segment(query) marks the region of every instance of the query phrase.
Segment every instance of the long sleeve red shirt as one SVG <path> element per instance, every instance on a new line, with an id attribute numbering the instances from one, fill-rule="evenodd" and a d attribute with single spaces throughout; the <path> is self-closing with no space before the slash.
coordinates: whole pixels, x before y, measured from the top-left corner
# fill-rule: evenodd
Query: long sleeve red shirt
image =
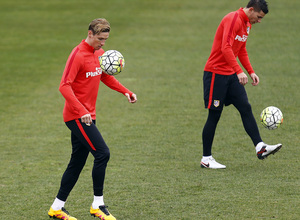
<path id="1" fill-rule="evenodd" d="M 113 76 L 102 73 L 100 66 L 98 57 L 104 53 L 104 49 L 97 50 L 95 51 L 93 47 L 86 43 L 84 39 L 80 44 L 73 49 L 67 61 L 60 85 L 59 89 L 65 99 L 65 104 L 63 112 L 63 117 L 65 122 L 80 118 L 86 114 L 91 114 L 92 119 L 96 120 L 96 103 L 100 81 L 112 89 L 124 94 L 127 93 L 131 96 L 133 93 L 125 87 Z"/>
<path id="2" fill-rule="evenodd" d="M 241 63 L 246 70 L 249 74 L 254 73 L 254 71 L 250 63 L 248 55 L 246 48 L 246 42 L 251 28 L 251 24 L 249 23 L 249 19 L 243 10 L 243 7 L 238 10 L 230 13 L 225 16 L 218 27 L 215 36 L 211 52 L 204 69 L 206 71 L 215 73 L 223 75 L 229 75 L 242 73 L 243 71 L 238 63 L 236 58 L 238 57 Z"/>

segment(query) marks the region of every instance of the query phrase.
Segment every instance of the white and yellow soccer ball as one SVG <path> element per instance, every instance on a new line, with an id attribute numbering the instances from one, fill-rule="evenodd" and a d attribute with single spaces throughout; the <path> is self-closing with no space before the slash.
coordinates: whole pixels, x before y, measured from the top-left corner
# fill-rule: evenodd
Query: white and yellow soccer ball
<path id="1" fill-rule="evenodd" d="M 268 129 L 271 130 L 277 129 L 283 122 L 283 115 L 280 109 L 276 107 L 272 106 L 268 106 L 270 107 L 265 108 L 262 112 L 260 116 L 260 119 L 263 126 Z"/>
<path id="2" fill-rule="evenodd" d="M 123 56 L 119 51 L 113 50 L 107 50 L 103 55 L 99 57 L 100 66 L 104 73 L 111 75 L 116 75 L 120 73 L 123 69 L 125 66 L 125 60 Z"/>

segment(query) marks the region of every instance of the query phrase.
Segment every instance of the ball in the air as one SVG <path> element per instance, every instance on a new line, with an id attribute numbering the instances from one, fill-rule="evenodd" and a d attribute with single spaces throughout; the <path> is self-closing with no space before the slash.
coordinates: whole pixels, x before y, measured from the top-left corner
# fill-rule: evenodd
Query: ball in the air
<path id="1" fill-rule="evenodd" d="M 119 51 L 113 50 L 107 50 L 103 55 L 99 57 L 100 66 L 104 73 L 111 75 L 116 75 L 120 73 L 123 69 L 125 65 L 125 60 L 123 56 Z"/>
<path id="2" fill-rule="evenodd" d="M 263 126 L 268 129 L 271 130 L 277 129 L 283 122 L 283 115 L 280 109 L 276 107 L 272 106 L 268 106 L 270 107 L 265 108 L 262 112 L 260 116 L 260 119 Z"/>

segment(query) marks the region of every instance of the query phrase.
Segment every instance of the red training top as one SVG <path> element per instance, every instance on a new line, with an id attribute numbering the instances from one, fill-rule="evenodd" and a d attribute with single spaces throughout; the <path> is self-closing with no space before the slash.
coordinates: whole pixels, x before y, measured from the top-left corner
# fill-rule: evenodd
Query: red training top
<path id="1" fill-rule="evenodd" d="M 216 32 L 210 56 L 205 66 L 204 71 L 212 72 L 223 75 L 231 75 L 235 73 L 239 74 L 243 72 L 242 68 L 241 68 L 236 59 L 237 56 L 241 63 L 246 70 L 249 74 L 254 73 L 254 71 L 250 63 L 248 55 L 246 48 L 246 42 L 251 28 L 251 24 L 249 23 L 249 19 L 243 10 L 243 7 L 238 10 L 230 13 L 225 16 L 222 20 Z"/>
<path id="2" fill-rule="evenodd" d="M 96 120 L 96 103 L 100 81 L 112 89 L 124 94 L 127 93 L 131 96 L 133 93 L 126 88 L 113 76 L 103 73 L 99 63 L 99 57 L 104 53 L 104 49 L 96 50 L 83 40 L 80 44 L 73 49 L 67 61 L 60 85 L 59 89 L 65 99 L 65 104 L 63 112 L 63 117 L 65 122 L 80 118 L 86 114 L 91 114 L 92 119 Z"/>

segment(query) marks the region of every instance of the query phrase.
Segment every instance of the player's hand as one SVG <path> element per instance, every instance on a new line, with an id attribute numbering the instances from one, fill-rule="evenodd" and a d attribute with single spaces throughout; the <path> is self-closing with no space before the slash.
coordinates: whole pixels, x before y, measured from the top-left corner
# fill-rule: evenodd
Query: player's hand
<path id="1" fill-rule="evenodd" d="M 239 74 L 237 74 L 239 81 L 240 84 L 245 85 L 247 84 L 248 80 L 248 79 L 247 75 L 243 72 Z"/>
<path id="2" fill-rule="evenodd" d="M 93 123 L 92 118 L 90 114 L 86 114 L 81 117 L 81 122 L 87 124 L 85 125 L 89 126 Z"/>
<path id="3" fill-rule="evenodd" d="M 132 94 L 131 96 L 127 93 L 125 93 L 125 95 L 130 103 L 135 103 L 137 101 L 137 97 L 136 94 Z"/>
<path id="4" fill-rule="evenodd" d="M 253 80 L 252 85 L 255 86 L 259 84 L 259 78 L 255 73 L 251 73 L 253 74 L 250 74 L 251 79 Z"/>

